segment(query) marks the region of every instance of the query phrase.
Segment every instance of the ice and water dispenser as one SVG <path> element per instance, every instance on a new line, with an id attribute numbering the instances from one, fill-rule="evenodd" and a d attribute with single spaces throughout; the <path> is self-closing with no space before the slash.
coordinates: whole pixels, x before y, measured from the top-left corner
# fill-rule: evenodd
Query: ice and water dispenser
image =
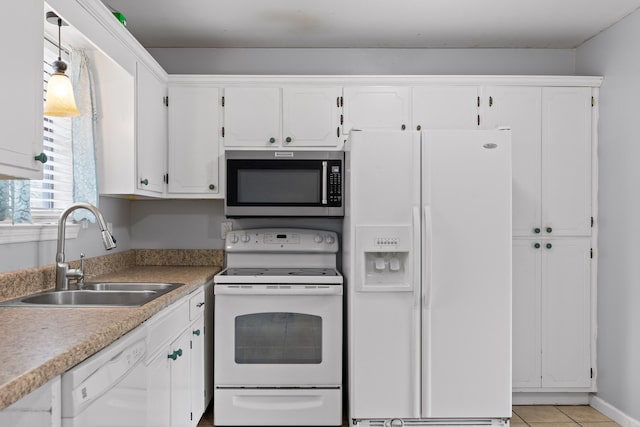
<path id="1" fill-rule="evenodd" d="M 359 259 L 360 274 L 356 276 L 361 279 L 355 285 L 357 291 L 366 292 L 388 292 L 411 291 L 413 281 L 412 247 L 413 243 L 411 226 L 356 226 L 356 249 Z"/>

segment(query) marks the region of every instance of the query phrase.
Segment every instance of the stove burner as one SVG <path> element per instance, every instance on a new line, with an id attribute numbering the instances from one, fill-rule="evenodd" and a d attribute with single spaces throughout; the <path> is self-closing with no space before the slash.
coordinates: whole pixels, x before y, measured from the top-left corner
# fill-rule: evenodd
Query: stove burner
<path id="1" fill-rule="evenodd" d="M 318 276 L 327 275 L 327 270 L 323 269 L 322 270 L 306 269 L 301 269 L 299 270 L 290 271 L 286 274 L 296 276 Z"/>
<path id="2" fill-rule="evenodd" d="M 233 269 L 233 271 L 229 271 L 230 276 L 231 275 L 249 275 L 247 276 L 263 275 L 267 273 L 269 269 L 265 268 L 241 268 L 239 269 Z"/>

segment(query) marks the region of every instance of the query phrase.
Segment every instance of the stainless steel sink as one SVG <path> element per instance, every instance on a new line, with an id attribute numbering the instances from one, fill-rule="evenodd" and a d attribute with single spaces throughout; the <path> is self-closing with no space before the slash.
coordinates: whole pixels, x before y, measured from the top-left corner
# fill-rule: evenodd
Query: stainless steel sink
<path id="1" fill-rule="evenodd" d="M 168 292 L 182 285 L 181 284 L 171 283 L 140 282 L 139 282 L 98 282 L 94 283 L 86 283 L 83 287 L 84 290 L 108 291 L 138 291 L 142 290 L 149 291 L 161 291 Z"/>
<path id="2" fill-rule="evenodd" d="M 58 307 L 124 307 L 141 306 L 183 285 L 181 284 L 167 283 L 102 282 L 100 283 L 88 283 L 83 290 L 47 291 L 18 298 L 0 303 L 0 306 L 41 307 L 45 306 Z"/>

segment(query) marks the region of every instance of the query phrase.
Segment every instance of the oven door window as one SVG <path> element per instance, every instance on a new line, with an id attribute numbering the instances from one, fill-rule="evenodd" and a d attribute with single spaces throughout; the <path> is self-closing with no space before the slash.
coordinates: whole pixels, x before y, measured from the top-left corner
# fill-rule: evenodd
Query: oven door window
<path id="1" fill-rule="evenodd" d="M 322 318 L 318 316 L 297 313 L 277 312 L 259 313 L 238 316 L 235 319 L 235 363 L 240 364 L 322 364 Z"/>
<path id="2" fill-rule="evenodd" d="M 227 205 L 232 206 L 322 206 L 322 169 L 321 162 L 304 160 L 296 161 L 278 161 L 274 160 L 262 161 L 230 160 L 227 165 L 228 171 L 227 177 L 228 193 Z"/>

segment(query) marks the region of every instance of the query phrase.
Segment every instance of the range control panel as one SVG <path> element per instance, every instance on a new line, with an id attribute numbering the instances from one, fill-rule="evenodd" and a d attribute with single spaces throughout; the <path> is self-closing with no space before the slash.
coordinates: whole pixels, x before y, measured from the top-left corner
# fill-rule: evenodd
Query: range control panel
<path id="1" fill-rule="evenodd" d="M 338 240 L 337 233 L 331 231 L 287 228 L 279 229 L 268 228 L 270 229 L 257 229 L 237 230 L 228 233 L 225 242 L 225 251 L 230 252 L 268 252 L 272 253 L 276 252 L 315 253 L 338 253 Z"/>

